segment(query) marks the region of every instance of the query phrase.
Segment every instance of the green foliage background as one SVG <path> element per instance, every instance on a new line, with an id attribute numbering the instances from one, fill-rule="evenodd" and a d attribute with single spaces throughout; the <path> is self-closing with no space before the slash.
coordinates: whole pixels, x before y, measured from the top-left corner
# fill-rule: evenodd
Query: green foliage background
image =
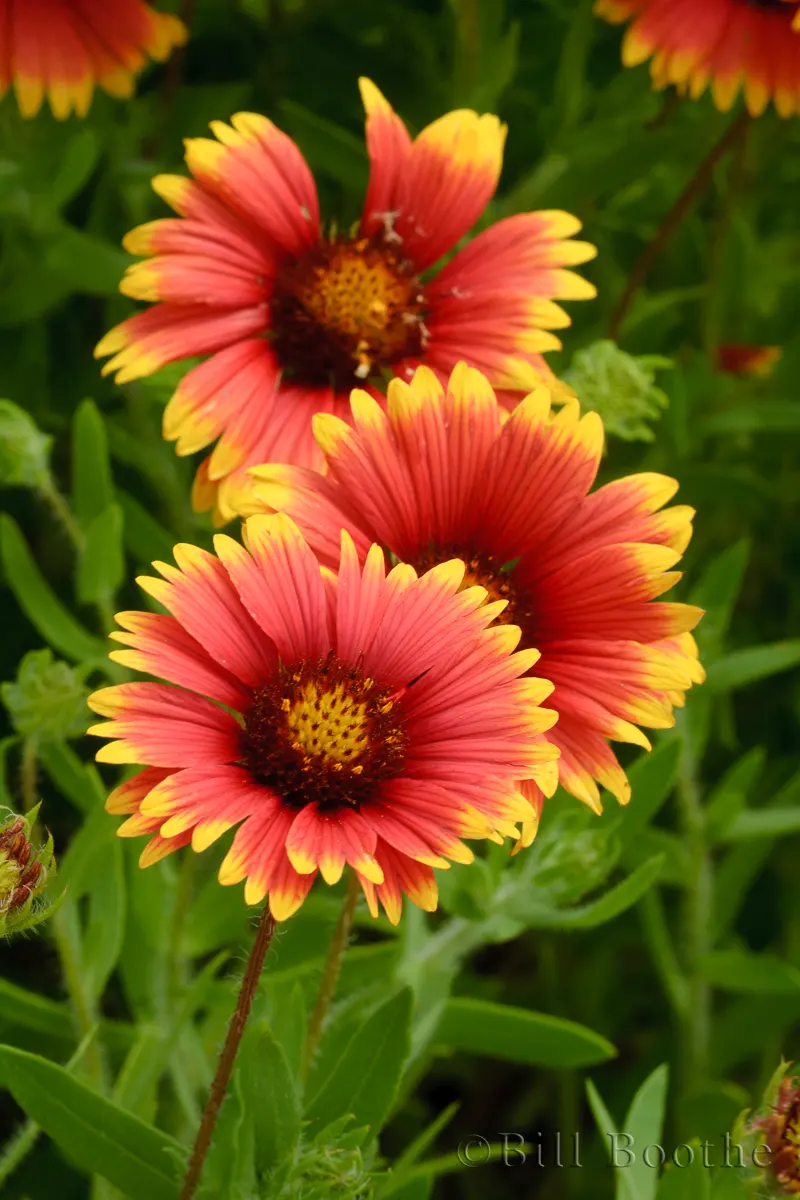
<path id="1" fill-rule="evenodd" d="M 800 125 L 768 114 L 753 123 L 737 156 L 724 162 L 640 290 L 619 336 L 623 350 L 652 359 L 669 405 L 648 396 L 649 443 L 611 437 L 603 475 L 662 470 L 681 480 L 680 499 L 699 510 L 682 593 L 707 609 L 699 638 L 710 678 L 650 757 L 635 761 L 632 805 L 597 818 L 559 794 L 532 850 L 512 860 L 498 847 L 442 878 L 441 912 L 429 920 L 408 905 L 398 931 L 360 912 L 333 1011 L 304 1092 L 298 1086 L 303 1007 L 310 1006 L 341 896 L 320 886 L 276 941 L 235 1086 L 209 1164 L 203 1196 L 473 1198 L 481 1196 L 642 1200 L 744 1195 L 737 1172 L 611 1171 L 600 1132 L 624 1127 L 645 1141 L 720 1140 L 769 1079 L 780 1056 L 800 1055 L 800 888 L 796 866 L 800 826 L 798 497 L 800 240 L 796 223 Z M 316 173 L 323 211 L 344 223 L 358 216 L 367 170 L 356 76 L 371 76 L 414 130 L 454 106 L 498 112 L 510 127 L 503 178 L 485 221 L 532 208 L 564 208 L 579 215 L 600 254 L 584 271 L 600 289 L 596 302 L 568 305 L 574 320 L 554 369 L 607 335 L 612 310 L 636 257 L 729 121 L 706 100 L 679 104 L 651 92 L 646 70 L 621 70 L 618 31 L 593 18 L 590 0 L 198 0 L 178 92 L 165 104 L 164 68 L 149 70 L 130 104 L 97 97 L 87 121 L 21 120 L 8 97 L 0 106 L 0 393 L 33 417 L 0 408 L 2 677 L 5 804 L 21 810 L 26 792 L 40 795 L 69 893 L 43 933 L 4 945 L 0 998 L 0 1120 L 14 1138 L 0 1154 L 0 1193 L 9 1200 L 176 1196 L 180 1158 L 193 1135 L 252 929 L 239 889 L 221 890 L 213 878 L 221 851 L 183 855 L 140 873 L 137 847 L 118 840 L 101 804 L 115 774 L 95 769 L 80 733 L 86 690 L 119 674 L 103 657 L 112 612 L 141 605 L 133 575 L 180 540 L 209 544 L 211 526 L 188 506 L 191 465 L 160 440 L 160 414 L 179 371 L 119 389 L 101 379 L 91 348 L 133 306 L 117 293 L 126 230 L 165 211 L 148 186 L 153 173 L 181 170 L 181 139 L 242 108 L 266 113 L 297 139 Z M 496 1143 L 504 1130 L 541 1144 L 546 1165 L 463 1167 L 455 1149 L 472 1134 Z M 784 357 L 771 378 L 742 381 L 712 368 L 719 341 L 781 345 Z M 555 1131 L 581 1134 L 583 1170 L 554 1167 Z M 574 364 L 575 386 L 587 375 L 585 356 Z"/>

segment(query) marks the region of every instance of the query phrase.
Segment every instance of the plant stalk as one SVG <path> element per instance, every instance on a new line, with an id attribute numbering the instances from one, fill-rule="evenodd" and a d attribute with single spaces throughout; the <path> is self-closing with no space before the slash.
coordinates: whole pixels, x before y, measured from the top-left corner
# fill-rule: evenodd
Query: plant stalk
<path id="1" fill-rule="evenodd" d="M 306 1079 L 320 1038 L 325 1018 L 335 992 L 358 898 L 359 890 L 358 880 L 354 872 L 350 871 L 348 875 L 348 887 L 338 921 L 332 936 L 323 970 L 316 1001 L 309 1020 L 301 1073 L 302 1080 Z"/>
<path id="2" fill-rule="evenodd" d="M 276 924 L 266 904 L 245 969 L 236 1005 L 226 1036 L 181 1190 L 179 1200 L 191 1200 L 198 1187 L 221 1107 L 229 1085 L 239 1047 L 251 1010 L 267 951 L 274 935 Z"/>
<path id="3" fill-rule="evenodd" d="M 664 218 L 655 235 L 636 262 L 613 314 L 609 328 L 609 337 L 616 341 L 634 298 L 656 259 L 660 256 L 673 234 L 709 185 L 716 165 L 739 139 L 749 123 L 750 117 L 746 110 L 742 110 L 698 167 L 685 189 Z"/>

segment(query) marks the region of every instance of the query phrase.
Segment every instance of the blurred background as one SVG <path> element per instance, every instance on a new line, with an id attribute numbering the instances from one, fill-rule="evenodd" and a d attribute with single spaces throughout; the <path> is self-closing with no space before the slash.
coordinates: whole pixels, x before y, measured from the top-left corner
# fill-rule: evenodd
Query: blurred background
<path id="1" fill-rule="evenodd" d="M 679 594 L 707 608 L 698 636 L 710 677 L 639 772 L 629 824 L 620 824 L 613 800 L 599 822 L 568 797 L 554 799 L 525 869 L 551 908 L 516 909 L 503 927 L 502 855 L 450 872 L 430 935 L 414 913 L 401 929 L 402 954 L 435 974 L 427 938 L 452 921 L 473 931 L 450 979 L 456 995 L 568 1019 L 600 1035 L 594 1050 L 527 1045 L 510 1030 L 484 1045 L 476 1029 L 444 1030 L 414 1063 L 380 1144 L 391 1160 L 451 1105 L 459 1105 L 428 1150 L 451 1164 L 394 1194 L 406 1200 L 533 1196 L 545 1200 L 654 1196 L 655 1177 L 628 1187 L 609 1167 L 584 1085 L 590 1076 L 619 1128 L 636 1090 L 660 1063 L 671 1066 L 665 1127 L 648 1104 L 642 1132 L 669 1146 L 692 1137 L 717 1142 L 764 1086 L 782 1056 L 800 1055 L 800 878 L 799 634 L 800 237 L 796 201 L 800 172 L 800 123 L 767 113 L 744 128 L 637 291 L 613 345 L 604 344 L 629 273 L 660 223 L 733 119 L 700 102 L 652 92 L 647 68 L 622 69 L 619 30 L 595 18 L 584 0 L 196 0 L 191 39 L 178 65 L 149 68 L 130 103 L 97 95 L 86 121 L 22 120 L 8 96 L 0 105 L 0 394 L 27 412 L 41 435 L 12 409 L 0 410 L 2 698 L 3 803 L 19 811 L 32 780 L 60 858 L 95 812 L 114 772 L 86 767 L 84 694 L 102 678 L 99 643 L 113 611 L 140 605 L 133 576 L 180 539 L 210 545 L 211 523 L 188 506 L 193 460 L 178 460 L 160 435 L 161 412 L 184 366 L 120 389 L 102 378 L 91 351 L 104 332 L 136 307 L 116 291 L 128 257 L 119 246 L 125 231 L 166 211 L 148 185 L 152 174 L 182 170 L 182 140 L 241 109 L 264 112 L 296 139 L 314 170 L 323 212 L 345 226 L 358 216 L 367 174 L 357 76 L 373 79 L 414 131 L 452 107 L 496 112 L 510 127 L 500 187 L 482 222 L 529 209 L 565 209 L 578 216 L 599 257 L 580 270 L 599 288 L 596 301 L 567 305 L 574 322 L 550 363 L 608 423 L 604 479 L 637 469 L 664 472 L 680 480 L 679 500 L 698 509 Z M 223 948 L 240 957 L 249 922 L 240 896 L 213 886 L 214 852 L 187 872 L 171 861 L 141 876 L 106 816 L 112 842 L 85 839 L 66 872 L 77 881 L 56 929 L 2 946 L 1 1038 L 65 1063 L 75 1036 L 55 1015 L 78 1003 L 77 1020 L 103 1019 L 111 1063 L 124 1059 L 123 1023 L 153 1024 L 158 1007 L 143 978 L 183 979 Z M 8 1200 L 89 1197 L 89 1179 L 43 1138 L 18 1169 L 0 1177 Z M 455 1170 L 454 1150 L 472 1134 L 495 1142 L 504 1130 L 541 1144 L 544 1163 Z M 279 971 L 321 954 L 337 905 L 322 896 L 294 919 L 279 954 Z M 148 1116 L 169 1129 L 192 1123 L 173 1081 L 155 1080 Z M 780 347 L 781 357 L 768 375 L 731 373 L 719 347 Z M 231 995 L 206 1000 L 192 1036 L 213 1046 Z M 556 1167 L 553 1137 L 580 1132 L 583 1170 Z M 599 891 L 635 876 L 638 893 L 586 918 Z M 385 945 L 387 930 L 359 921 L 359 948 Z M 0 1122 L 9 1134 L 23 1117 L 7 1093 L 1 1093 Z M 176 939 L 160 938 L 177 907 L 190 913 Z M 43 997 L 38 1011 L 21 1003 L 15 988 Z"/>

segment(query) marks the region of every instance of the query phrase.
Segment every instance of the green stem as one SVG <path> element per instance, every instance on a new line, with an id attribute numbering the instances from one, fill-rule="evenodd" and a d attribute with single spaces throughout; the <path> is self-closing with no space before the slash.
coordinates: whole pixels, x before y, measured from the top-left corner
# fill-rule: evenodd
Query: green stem
<path id="1" fill-rule="evenodd" d="M 711 1025 L 712 991 L 705 979 L 705 960 L 712 947 L 711 928 L 713 900 L 713 868 L 707 845 L 704 815 L 694 760 L 690 750 L 687 746 L 683 752 L 678 784 L 678 794 L 684 838 L 689 860 L 689 873 L 684 906 L 684 950 L 688 987 L 688 1001 L 681 1017 L 683 1069 L 685 1091 L 703 1081 L 707 1074 Z"/>
<path id="2" fill-rule="evenodd" d="M 678 1020 L 684 1020 L 689 1009 L 689 986 L 677 960 L 665 915 L 659 889 L 651 888 L 642 898 L 640 910 L 647 945 L 650 951 L 663 988 L 673 1011 Z"/>
<path id="3" fill-rule="evenodd" d="M 42 494 L 51 507 L 67 533 L 76 551 L 82 552 L 85 542 L 84 535 L 67 501 L 51 480 L 42 487 Z"/>
<path id="4" fill-rule="evenodd" d="M 355 873 L 351 871 L 348 874 L 348 885 L 340 915 L 332 936 L 323 970 L 315 1005 L 309 1020 L 301 1073 L 301 1079 L 306 1080 L 321 1034 L 326 1015 L 335 992 L 359 894 L 359 885 Z"/>
<path id="5" fill-rule="evenodd" d="M 617 340 L 631 305 L 640 287 L 645 280 L 652 266 L 701 195 L 705 192 L 712 178 L 716 165 L 736 142 L 749 122 L 749 115 L 744 109 L 729 126 L 721 138 L 698 167 L 688 184 L 665 217 L 653 238 L 636 262 L 613 314 L 609 329 L 609 338 Z"/>
<path id="6" fill-rule="evenodd" d="M 712 367 L 716 361 L 716 353 L 720 338 L 721 314 L 720 310 L 721 292 L 720 285 L 725 259 L 725 252 L 733 215 L 745 182 L 749 122 L 743 125 L 734 150 L 734 156 L 727 179 L 724 199 L 713 228 L 709 257 L 708 282 L 708 296 L 705 313 L 704 328 L 704 346 Z"/>
<path id="7" fill-rule="evenodd" d="M 27 814 L 37 805 L 37 747 L 35 738 L 28 736 L 23 740 L 20 770 L 20 783 L 23 805 L 23 811 Z"/>
<path id="8" fill-rule="evenodd" d="M 240 1043 L 249 1017 L 261 974 L 265 957 L 275 930 L 275 923 L 267 904 L 263 911 L 254 943 L 249 956 L 239 993 L 207 1101 L 180 1194 L 180 1200 L 192 1200 L 198 1187 L 221 1107 L 229 1085 Z"/>

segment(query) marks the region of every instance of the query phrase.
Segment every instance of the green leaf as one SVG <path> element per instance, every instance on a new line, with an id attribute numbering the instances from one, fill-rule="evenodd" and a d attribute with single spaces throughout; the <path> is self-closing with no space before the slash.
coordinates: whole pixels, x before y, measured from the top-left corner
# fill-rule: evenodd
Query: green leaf
<path id="1" fill-rule="evenodd" d="M 624 1129 L 632 1138 L 631 1148 L 636 1150 L 636 1160 L 617 1175 L 623 1178 L 631 1200 L 654 1200 L 657 1186 L 657 1172 L 643 1160 L 641 1151 L 649 1145 L 660 1143 L 664 1122 L 669 1072 L 667 1065 L 661 1065 L 653 1071 L 636 1092 L 624 1121 Z"/>
<path id="2" fill-rule="evenodd" d="M 794 808 L 774 808 L 747 810 L 738 814 L 719 836 L 721 842 L 748 842 L 753 839 L 782 837 L 800 833 L 800 807 Z"/>
<path id="3" fill-rule="evenodd" d="M 733 690 L 800 665 L 800 638 L 771 644 L 752 647 L 734 652 L 712 663 L 708 668 L 707 687 L 713 692 L 724 692 Z"/>
<path id="4" fill-rule="evenodd" d="M 610 921 L 635 904 L 659 877 L 664 863 L 664 856 L 660 854 L 651 858 L 636 869 L 623 881 L 603 894 L 598 900 L 574 908 L 550 909 L 544 906 L 526 908 L 524 918 L 527 924 L 537 928 L 591 929 Z M 509 915 L 518 915 L 517 906 L 511 905 Z M 522 915 L 523 905 L 519 905 L 519 915 Z"/>
<path id="5" fill-rule="evenodd" d="M 574 390 L 584 407 L 599 413 L 608 432 L 628 441 L 651 442 L 656 438 L 650 422 L 658 420 L 669 402 L 664 390 L 655 386 L 656 370 L 672 367 L 671 360 L 655 356 L 634 357 L 622 350 L 612 340 L 604 339 L 578 351 L 563 378 Z"/>
<path id="6" fill-rule="evenodd" d="M 75 1029 L 73 1017 L 69 1006 L 47 998 L 37 993 L 20 987 L 9 980 L 0 978 L 0 1018 L 4 1021 L 26 1028 L 38 1033 L 71 1041 L 75 1041 Z"/>
<path id="7" fill-rule="evenodd" d="M 175 539 L 134 497 L 121 489 L 117 489 L 116 498 L 124 517 L 124 534 L 125 544 L 132 557 L 141 564 L 149 566 L 152 561 L 157 560 L 171 562 Z"/>
<path id="8" fill-rule="evenodd" d="M 7 487 L 18 486 L 47 490 L 52 486 L 50 467 L 50 449 L 53 438 L 42 433 L 29 413 L 10 401 L 0 399 L 0 484 Z"/>
<path id="9" fill-rule="evenodd" d="M 103 783 L 94 764 L 84 764 L 71 747 L 62 742 L 46 742 L 39 745 L 37 756 L 40 763 L 53 783 L 66 798 L 81 812 L 91 812 L 104 805 L 108 790 Z"/>
<path id="10" fill-rule="evenodd" d="M 710 415 L 701 420 L 699 424 L 699 431 L 706 434 L 731 434 L 736 435 L 765 432 L 778 433 L 800 433 L 800 403 L 795 401 L 763 400 L 756 404 L 733 407 Z"/>
<path id="11" fill-rule="evenodd" d="M 111 599 L 122 584 L 125 576 L 125 563 L 123 549 L 123 521 L 122 510 L 118 504 L 112 503 L 107 509 L 92 520 L 87 529 L 85 545 L 80 560 L 77 576 L 77 594 L 80 601 L 88 604 Z"/>
<path id="12" fill-rule="evenodd" d="M 71 200 L 86 184 L 99 159 L 101 147 L 97 134 L 91 129 L 84 127 L 66 141 L 58 168 L 48 186 L 47 199 L 54 207 L 61 208 Z"/>
<path id="13" fill-rule="evenodd" d="M 88 528 L 92 521 L 106 511 L 114 501 L 114 496 L 106 431 L 103 418 L 92 399 L 85 399 L 78 407 L 73 420 L 72 431 L 72 505 L 77 519 L 84 528 Z"/>
<path id="14" fill-rule="evenodd" d="M 732 992 L 760 994 L 766 993 L 773 994 L 793 993 L 800 990 L 800 970 L 775 956 L 764 954 L 754 954 L 740 950 L 715 951 L 706 957 L 702 965 L 703 976 L 709 982 Z"/>
<path id="15" fill-rule="evenodd" d="M 248 1032 L 247 1043 L 243 1048 L 240 1071 L 242 1091 L 245 1109 L 253 1118 L 256 1143 L 256 1162 L 259 1169 L 266 1172 L 293 1155 L 300 1135 L 301 1123 L 301 1108 L 298 1087 L 283 1050 L 268 1025 L 263 1021 Z"/>
<path id="16" fill-rule="evenodd" d="M 185 1153 L 183 1147 L 167 1135 L 118 1107 L 72 1076 L 63 1068 L 38 1056 L 7 1046 L 0 1046 L 0 1078 L 23 1110 L 85 1171 L 101 1175 L 132 1200 L 178 1200 L 178 1165 Z"/>
<path id="17" fill-rule="evenodd" d="M 88 692 L 73 668 L 63 661 L 54 660 L 52 652 L 48 649 L 30 651 L 20 660 L 16 681 L 0 683 L 0 694 L 17 733 L 41 741 L 64 739 L 78 736 L 86 731 L 86 697 Z"/>
<path id="18" fill-rule="evenodd" d="M 726 832 L 735 822 L 744 809 L 747 799 L 763 771 L 766 755 L 762 748 L 755 747 L 739 759 L 725 774 L 709 795 L 705 812 L 706 827 L 711 838 L 726 840 Z"/>
<path id="19" fill-rule="evenodd" d="M 674 1148 L 673 1153 L 678 1159 L 667 1164 L 658 1187 L 657 1200 L 708 1200 L 711 1194 L 711 1173 L 709 1167 L 704 1164 L 702 1147 L 699 1139 L 693 1139 L 690 1143 Z M 690 1150 L 693 1156 L 690 1161 L 689 1154 Z M 708 1158 L 709 1164 L 714 1159 Z"/>
<path id="20" fill-rule="evenodd" d="M 81 968 L 86 989 L 95 998 L 101 996 L 121 953 L 125 931 L 126 895 L 121 843 L 115 836 L 109 841 L 101 860 L 96 859 L 89 883 L 88 893 L 89 903 L 83 940 Z"/>
<path id="21" fill-rule="evenodd" d="M 374 1012 L 352 1038 L 329 1077 L 307 1104 L 306 1117 L 324 1126 L 346 1113 L 352 1113 L 356 1126 L 367 1124 L 371 1125 L 373 1136 L 377 1135 L 393 1104 L 405 1063 L 410 1051 L 411 1018 L 414 992 L 405 987 Z"/>
<path id="22" fill-rule="evenodd" d="M 448 1000 L 435 1035 L 435 1041 L 472 1054 L 487 1055 L 518 1063 L 562 1068 L 586 1066 L 608 1060 L 617 1054 L 615 1047 L 602 1036 L 575 1022 L 507 1005 L 458 997 Z"/>
<path id="23" fill-rule="evenodd" d="M 698 628 L 697 637 L 703 661 L 707 662 L 720 654 L 722 646 L 742 584 L 750 553 L 750 542 L 744 539 L 720 554 L 706 569 L 690 596 L 691 602 L 705 609 L 705 615 Z"/>
<path id="24" fill-rule="evenodd" d="M 617 805 L 606 805 L 600 821 L 615 833 L 624 848 L 636 842 L 642 832 L 659 811 L 673 789 L 677 775 L 681 751 L 681 737 L 673 736 L 656 746 L 650 755 L 641 755 L 629 770 L 628 775 L 631 786 L 631 802 L 620 811 Z"/>
<path id="25" fill-rule="evenodd" d="M 106 648 L 104 644 L 90 635 L 75 619 L 56 597 L 41 573 L 15 521 L 8 514 L 0 514 L 0 555 L 6 580 L 24 613 L 46 641 L 61 654 L 76 661 L 106 659 Z"/>
<path id="26" fill-rule="evenodd" d="M 283 126 L 298 143 L 315 171 L 323 172 L 335 179 L 354 195 L 360 195 L 366 188 L 368 172 L 368 163 L 363 140 L 324 117 L 320 116 L 293 100 L 284 99 L 279 102 L 278 107 Z"/>

